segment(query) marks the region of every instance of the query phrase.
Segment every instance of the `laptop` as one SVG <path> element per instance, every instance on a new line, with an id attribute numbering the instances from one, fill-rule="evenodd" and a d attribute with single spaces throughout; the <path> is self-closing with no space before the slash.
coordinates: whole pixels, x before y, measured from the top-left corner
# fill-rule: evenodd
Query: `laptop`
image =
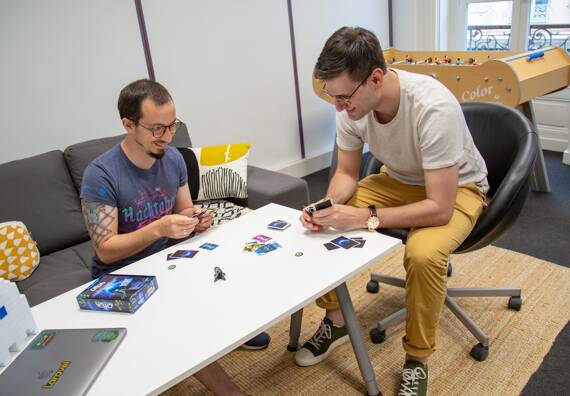
<path id="1" fill-rule="evenodd" d="M 73 396 L 86 394 L 88 390 L 126 335 L 126 328 L 100 328 L 96 329 L 50 329 L 41 331 L 0 375 L 0 395 L 19 395 L 34 396 L 38 395 L 63 396 Z"/>

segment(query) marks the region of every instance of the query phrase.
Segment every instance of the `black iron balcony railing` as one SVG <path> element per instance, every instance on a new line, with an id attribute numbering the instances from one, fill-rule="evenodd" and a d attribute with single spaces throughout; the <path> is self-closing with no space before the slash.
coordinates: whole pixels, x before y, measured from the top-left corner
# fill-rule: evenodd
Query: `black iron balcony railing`
<path id="1" fill-rule="evenodd" d="M 498 50 L 510 50 L 511 42 L 511 25 L 473 25 L 467 27 L 467 50 L 485 50 L 489 51 Z M 570 53 L 570 24 L 543 24 L 541 25 L 531 25 L 528 40 L 528 50 L 534 50 L 550 46 L 558 46 Z"/>

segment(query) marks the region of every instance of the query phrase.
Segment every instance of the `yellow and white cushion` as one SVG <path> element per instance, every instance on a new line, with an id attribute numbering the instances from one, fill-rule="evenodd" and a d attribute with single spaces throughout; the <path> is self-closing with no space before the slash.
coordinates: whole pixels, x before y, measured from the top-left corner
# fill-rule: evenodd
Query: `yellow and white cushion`
<path id="1" fill-rule="evenodd" d="M 0 277 L 10 281 L 17 281 L 25 279 L 31 275 L 40 262 L 40 255 L 36 243 L 32 238 L 27 228 L 22 222 L 16 221 L 0 223 Z"/>

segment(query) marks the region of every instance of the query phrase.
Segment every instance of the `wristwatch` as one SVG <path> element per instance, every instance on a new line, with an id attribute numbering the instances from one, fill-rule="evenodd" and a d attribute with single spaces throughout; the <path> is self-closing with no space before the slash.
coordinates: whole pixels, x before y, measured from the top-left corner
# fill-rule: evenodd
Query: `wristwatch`
<path id="1" fill-rule="evenodd" d="M 367 221 L 367 227 L 369 231 L 376 231 L 376 230 L 380 224 L 380 223 L 375 206 L 371 205 L 368 207 L 370 211 L 370 215 Z"/>

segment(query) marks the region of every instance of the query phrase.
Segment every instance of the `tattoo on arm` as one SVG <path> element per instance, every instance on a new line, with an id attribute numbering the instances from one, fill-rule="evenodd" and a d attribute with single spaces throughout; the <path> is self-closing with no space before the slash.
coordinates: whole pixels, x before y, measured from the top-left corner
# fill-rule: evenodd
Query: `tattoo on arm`
<path id="1" fill-rule="evenodd" d="M 82 201 L 82 210 L 85 222 L 90 236 L 95 247 L 99 248 L 100 244 L 112 233 L 111 225 L 115 219 L 112 214 L 114 208 L 113 208 L 101 203 L 88 201 Z"/>

